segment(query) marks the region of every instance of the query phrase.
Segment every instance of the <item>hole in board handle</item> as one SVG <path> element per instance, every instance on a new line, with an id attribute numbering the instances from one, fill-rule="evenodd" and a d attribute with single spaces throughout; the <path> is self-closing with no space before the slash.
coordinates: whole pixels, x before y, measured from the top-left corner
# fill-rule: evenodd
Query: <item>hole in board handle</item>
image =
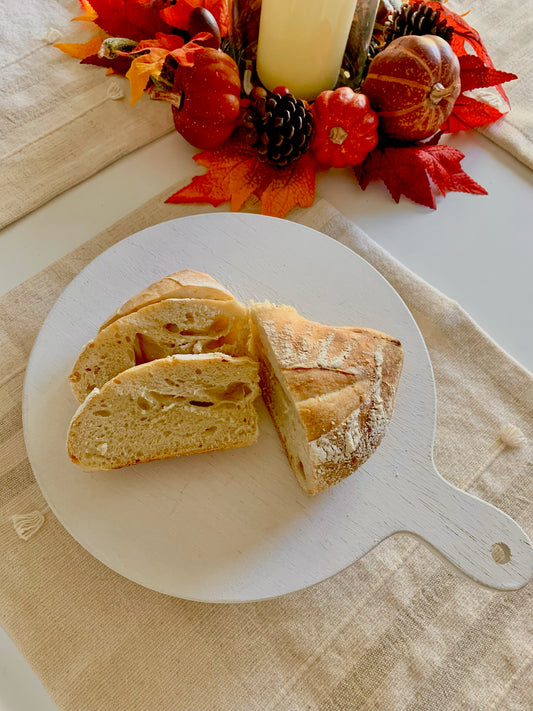
<path id="1" fill-rule="evenodd" d="M 512 556 L 510 548 L 504 543 L 500 542 L 498 543 L 494 543 L 491 548 L 491 555 L 494 561 L 498 564 L 506 564 L 510 561 Z"/>

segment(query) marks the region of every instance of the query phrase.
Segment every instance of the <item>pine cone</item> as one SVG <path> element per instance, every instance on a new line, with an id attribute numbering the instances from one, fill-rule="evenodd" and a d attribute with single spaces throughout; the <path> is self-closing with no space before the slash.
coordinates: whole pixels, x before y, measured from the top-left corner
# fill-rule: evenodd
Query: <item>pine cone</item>
<path id="1" fill-rule="evenodd" d="M 453 35 L 453 27 L 447 25 L 445 19 L 439 20 L 440 13 L 421 2 L 417 2 L 412 5 L 403 5 L 401 9 L 392 14 L 386 24 L 383 37 L 383 43 L 380 49 L 382 49 L 393 41 L 399 37 L 407 35 L 420 35 L 431 34 L 436 35 L 450 43 Z"/>
<path id="2" fill-rule="evenodd" d="M 290 93 L 281 94 L 276 92 L 268 94 L 264 91 L 254 90 L 255 101 L 249 107 L 243 119 L 247 132 L 247 140 L 257 151 L 260 160 L 279 167 L 284 167 L 293 161 L 298 160 L 309 147 L 313 126 L 313 116 L 302 100 L 297 99 Z"/>

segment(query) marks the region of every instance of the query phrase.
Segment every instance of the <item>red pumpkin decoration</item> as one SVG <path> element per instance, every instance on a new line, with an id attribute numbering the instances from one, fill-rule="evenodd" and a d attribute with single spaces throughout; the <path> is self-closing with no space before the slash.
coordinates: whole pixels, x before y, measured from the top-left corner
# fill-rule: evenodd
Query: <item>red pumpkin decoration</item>
<path id="1" fill-rule="evenodd" d="M 315 120 L 311 145 L 311 149 L 319 162 L 338 168 L 361 163 L 378 142 L 378 117 L 371 107 L 368 97 L 362 94 L 358 94 L 348 87 L 342 87 L 334 91 L 324 91 L 317 98 L 311 108 Z"/>
<path id="2" fill-rule="evenodd" d="M 458 59 L 448 43 L 440 37 L 432 35 L 404 36 L 393 41 L 372 60 L 367 76 L 360 90 L 369 97 L 372 106 L 379 116 L 380 130 L 387 135 L 396 139 L 410 141 L 424 139 L 434 134 L 449 116 L 460 90 L 460 67 Z"/>
<path id="3" fill-rule="evenodd" d="M 172 110 L 176 130 L 192 145 L 201 149 L 212 149 L 223 143 L 233 132 L 239 113 L 241 84 L 237 66 L 231 57 L 222 51 L 210 48 L 203 48 L 195 53 L 193 67 L 178 66 L 175 73 L 173 89 L 174 96 Z"/>

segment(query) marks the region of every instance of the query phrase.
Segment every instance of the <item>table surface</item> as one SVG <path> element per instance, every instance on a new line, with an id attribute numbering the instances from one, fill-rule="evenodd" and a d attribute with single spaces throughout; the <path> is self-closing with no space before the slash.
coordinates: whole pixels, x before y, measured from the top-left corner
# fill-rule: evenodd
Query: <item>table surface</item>
<path id="1" fill-rule="evenodd" d="M 363 229 L 379 244 L 406 266 L 461 305 L 496 342 L 527 369 L 533 372 L 533 279 L 530 270 L 533 264 L 533 173 L 507 153 L 477 133 L 454 135 L 449 142 L 467 154 L 462 164 L 465 171 L 488 190 L 489 196 L 473 196 L 454 192 L 439 201 L 435 211 L 414 204 L 404 198 L 396 205 L 382 184 L 373 184 L 364 193 L 355 183 L 349 170 L 332 170 L 318 176 L 317 193 Z M 72 250 L 177 181 L 186 181 L 203 170 L 190 160 L 195 150 L 174 132 L 134 152 L 0 232 L 0 294 L 4 293 Z M 26 662 L 4 632 L 0 629 L 0 711 L 54 711 L 55 707 Z"/>

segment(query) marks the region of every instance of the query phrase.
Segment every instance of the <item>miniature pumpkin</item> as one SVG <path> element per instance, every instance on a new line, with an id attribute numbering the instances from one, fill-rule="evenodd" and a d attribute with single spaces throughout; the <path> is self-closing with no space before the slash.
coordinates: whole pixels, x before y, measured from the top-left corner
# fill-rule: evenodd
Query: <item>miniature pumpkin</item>
<path id="1" fill-rule="evenodd" d="M 173 88 L 173 104 L 172 109 L 175 128 L 190 144 L 201 149 L 211 149 L 223 143 L 233 132 L 239 114 L 241 85 L 237 65 L 225 52 L 211 48 L 203 48 L 195 53 L 193 67 L 178 66 L 175 72 Z"/>
<path id="2" fill-rule="evenodd" d="M 334 91 L 324 91 L 317 98 L 311 108 L 315 120 L 311 148 L 316 159 L 320 162 L 338 168 L 363 162 L 369 152 L 374 149 L 378 141 L 378 117 L 371 107 L 367 96 L 356 93 L 348 87 L 342 87 Z"/>
<path id="3" fill-rule="evenodd" d="M 409 141 L 424 139 L 434 134 L 451 114 L 455 101 L 460 92 L 460 67 L 458 59 L 448 43 L 440 37 L 432 35 L 400 37 L 393 41 L 372 60 L 367 76 L 360 90 L 369 97 L 372 107 L 378 113 L 381 131 L 392 138 Z"/>

